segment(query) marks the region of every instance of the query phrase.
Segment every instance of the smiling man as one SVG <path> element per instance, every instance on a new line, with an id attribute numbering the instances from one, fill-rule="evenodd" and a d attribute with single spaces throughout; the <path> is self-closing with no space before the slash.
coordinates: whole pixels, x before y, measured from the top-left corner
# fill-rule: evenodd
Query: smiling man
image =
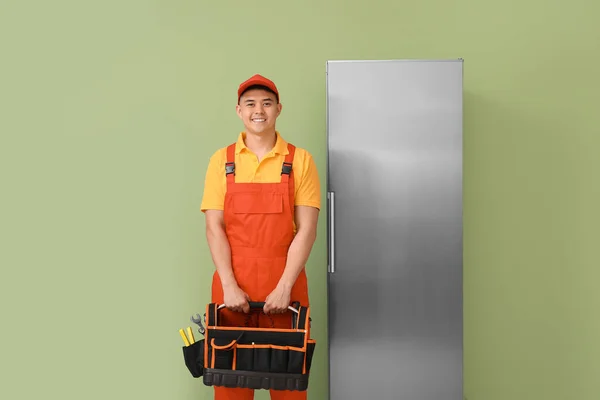
<path id="1" fill-rule="evenodd" d="M 260 75 L 254 75 L 239 86 L 236 110 L 245 128 L 239 135 L 236 142 L 215 152 L 210 160 L 206 174 L 201 210 L 205 213 L 207 240 L 215 267 L 212 284 L 212 302 L 226 305 L 220 317 L 222 325 L 291 328 L 291 316 L 286 308 L 294 302 L 309 306 L 308 286 L 305 265 L 315 240 L 320 204 L 320 185 L 316 165 L 310 153 L 285 141 L 275 126 L 282 109 L 278 89 L 272 81 Z M 254 395 L 252 390 L 214 386 L 215 399 L 251 400 Z M 271 391 L 271 399 L 306 400 L 306 392 Z M 250 309 L 249 302 L 265 302 L 257 314 Z"/>

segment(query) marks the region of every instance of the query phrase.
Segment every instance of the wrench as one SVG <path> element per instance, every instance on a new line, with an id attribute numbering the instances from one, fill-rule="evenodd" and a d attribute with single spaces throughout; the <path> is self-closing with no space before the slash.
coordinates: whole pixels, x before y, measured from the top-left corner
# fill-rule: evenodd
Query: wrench
<path id="1" fill-rule="evenodd" d="M 191 321 L 199 326 L 198 332 L 204 335 L 205 331 L 205 329 L 203 325 L 202 324 L 202 319 L 199 314 L 196 314 L 196 317 L 192 316 L 190 317 Z"/>

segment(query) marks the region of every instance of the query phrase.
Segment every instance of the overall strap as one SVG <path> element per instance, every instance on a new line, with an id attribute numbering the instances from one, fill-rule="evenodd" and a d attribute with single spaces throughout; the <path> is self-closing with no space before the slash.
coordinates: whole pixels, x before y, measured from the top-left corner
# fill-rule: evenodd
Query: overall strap
<path id="1" fill-rule="evenodd" d="M 292 168 L 295 151 L 295 146 L 288 143 L 288 149 L 289 153 L 286 156 L 282 166 L 281 179 L 281 183 L 288 183 L 289 181 L 293 181 L 293 172 Z"/>
<path id="2" fill-rule="evenodd" d="M 236 142 L 227 147 L 227 160 L 225 166 L 225 170 L 227 182 L 228 187 L 235 182 L 235 154 Z"/>
<path id="3" fill-rule="evenodd" d="M 295 200 L 295 187 L 293 171 L 293 163 L 295 151 L 295 146 L 288 143 L 288 150 L 289 152 L 286 156 L 282 166 L 281 179 L 281 185 L 288 185 L 289 202 L 290 210 L 293 219 L 294 216 Z"/>

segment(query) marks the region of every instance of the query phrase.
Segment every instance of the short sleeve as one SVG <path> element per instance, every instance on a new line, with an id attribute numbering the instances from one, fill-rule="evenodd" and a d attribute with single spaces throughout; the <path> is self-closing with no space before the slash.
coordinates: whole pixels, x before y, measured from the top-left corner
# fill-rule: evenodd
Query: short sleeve
<path id="1" fill-rule="evenodd" d="M 204 189 L 201 205 L 201 211 L 204 212 L 209 209 L 218 210 L 223 210 L 225 193 L 224 184 L 225 168 L 222 151 L 219 151 L 210 158 L 205 176 Z"/>
<path id="2" fill-rule="evenodd" d="M 297 186 L 295 198 L 295 205 L 304 206 L 311 206 L 320 209 L 321 205 L 320 203 L 321 199 L 319 175 L 316 165 L 312 156 L 307 152 L 303 163 L 302 164 L 302 171 L 300 181 Z"/>

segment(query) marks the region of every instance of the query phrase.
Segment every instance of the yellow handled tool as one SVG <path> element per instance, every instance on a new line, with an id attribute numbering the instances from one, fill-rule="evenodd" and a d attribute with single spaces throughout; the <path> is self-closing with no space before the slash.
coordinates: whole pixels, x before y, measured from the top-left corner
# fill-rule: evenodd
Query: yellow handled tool
<path id="1" fill-rule="evenodd" d="M 179 332 L 186 346 L 190 346 L 190 343 L 183 329 L 180 329 Z"/>
<path id="2" fill-rule="evenodd" d="M 187 327 L 187 331 L 189 340 L 191 344 L 195 343 L 195 338 L 192 331 L 191 327 Z"/>

